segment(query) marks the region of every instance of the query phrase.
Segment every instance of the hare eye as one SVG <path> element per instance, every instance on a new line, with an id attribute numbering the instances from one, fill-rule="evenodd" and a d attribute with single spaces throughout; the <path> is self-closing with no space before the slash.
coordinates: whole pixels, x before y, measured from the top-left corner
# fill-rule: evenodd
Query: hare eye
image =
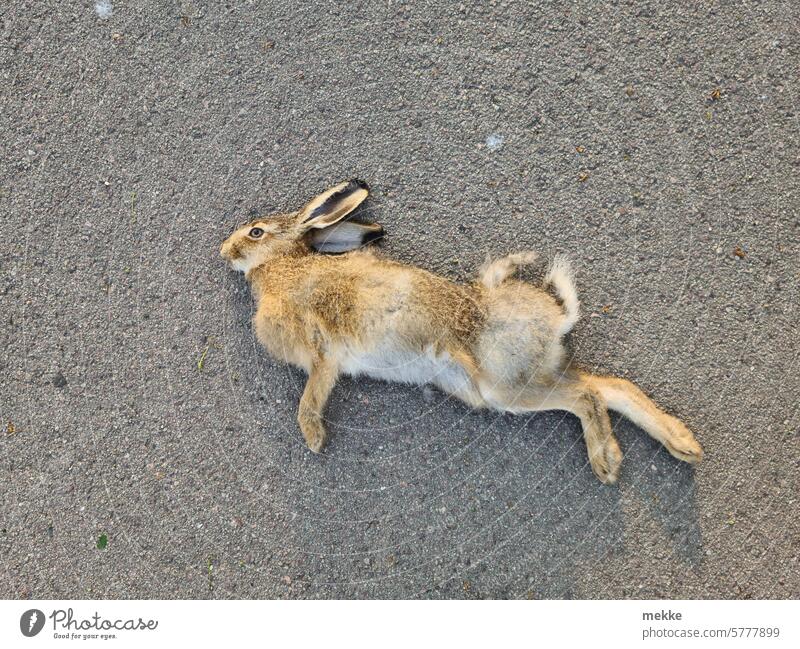
<path id="1" fill-rule="evenodd" d="M 263 229 L 256 227 L 250 229 L 249 233 L 248 233 L 251 238 L 255 238 L 256 239 L 261 237 L 264 233 Z"/>

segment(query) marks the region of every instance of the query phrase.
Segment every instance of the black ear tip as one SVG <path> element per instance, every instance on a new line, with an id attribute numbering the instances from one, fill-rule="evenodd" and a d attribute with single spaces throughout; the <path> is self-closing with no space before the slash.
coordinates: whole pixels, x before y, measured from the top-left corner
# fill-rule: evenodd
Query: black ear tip
<path id="1" fill-rule="evenodd" d="M 382 226 L 375 224 L 377 227 L 365 234 L 362 240 L 362 244 L 366 245 L 375 242 L 384 238 L 385 236 L 385 231 Z"/>
<path id="2" fill-rule="evenodd" d="M 370 190 L 369 186 L 366 182 L 358 178 L 354 178 L 349 181 L 349 184 L 352 190 L 358 189 L 362 189 L 368 191 Z"/>

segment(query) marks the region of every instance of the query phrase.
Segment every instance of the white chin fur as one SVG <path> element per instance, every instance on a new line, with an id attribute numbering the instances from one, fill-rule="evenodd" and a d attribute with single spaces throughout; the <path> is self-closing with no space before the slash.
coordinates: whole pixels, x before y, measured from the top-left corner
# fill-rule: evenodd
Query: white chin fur
<path id="1" fill-rule="evenodd" d="M 249 271 L 252 266 L 251 260 L 247 258 L 234 259 L 236 260 L 231 261 L 231 266 L 234 270 L 245 273 Z"/>
<path id="2" fill-rule="evenodd" d="M 254 250 L 249 256 L 231 261 L 231 267 L 235 270 L 242 272 L 246 274 L 252 269 L 262 264 L 266 259 L 268 255 L 268 250 Z"/>

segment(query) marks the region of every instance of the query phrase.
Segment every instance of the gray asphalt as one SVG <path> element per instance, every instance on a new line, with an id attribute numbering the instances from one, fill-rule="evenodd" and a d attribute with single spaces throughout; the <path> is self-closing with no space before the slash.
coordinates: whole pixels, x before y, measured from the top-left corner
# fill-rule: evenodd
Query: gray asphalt
<path id="1" fill-rule="evenodd" d="M 800 594 L 798 313 L 800 253 L 798 134 L 799 6 L 787 0 L 688 6 L 665 2 L 490 3 L 313 3 L 112 2 L 113 14 L 99 18 L 93 2 L 7 3 L 0 11 L 0 143 L 0 349 L 0 596 L 7 598 L 788 598 Z M 520 249 L 568 253 L 578 268 L 583 317 L 571 337 L 575 357 L 591 369 L 629 377 L 694 429 L 708 456 L 696 470 L 679 463 L 629 422 L 613 418 L 626 457 L 618 486 L 602 486 L 590 471 L 577 420 L 560 412 L 517 417 L 472 411 L 438 392 L 368 380 L 342 380 L 327 414 L 333 439 L 322 457 L 306 451 L 294 417 L 304 375 L 270 359 L 253 340 L 249 289 L 218 257 L 218 246 L 237 222 L 257 214 L 294 208 L 318 191 L 355 175 L 374 188 L 363 215 L 386 226 L 385 254 L 463 281 L 486 257 Z"/>

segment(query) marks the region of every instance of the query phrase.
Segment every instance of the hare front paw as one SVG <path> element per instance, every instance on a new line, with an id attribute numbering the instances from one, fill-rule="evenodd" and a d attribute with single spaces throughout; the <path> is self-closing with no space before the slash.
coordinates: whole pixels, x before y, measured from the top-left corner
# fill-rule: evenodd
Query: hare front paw
<path id="1" fill-rule="evenodd" d="M 320 453 L 325 445 L 326 437 L 326 431 L 321 421 L 314 418 L 305 418 L 301 417 L 299 420 L 300 426 L 308 447 L 312 451 L 316 453 Z"/>

